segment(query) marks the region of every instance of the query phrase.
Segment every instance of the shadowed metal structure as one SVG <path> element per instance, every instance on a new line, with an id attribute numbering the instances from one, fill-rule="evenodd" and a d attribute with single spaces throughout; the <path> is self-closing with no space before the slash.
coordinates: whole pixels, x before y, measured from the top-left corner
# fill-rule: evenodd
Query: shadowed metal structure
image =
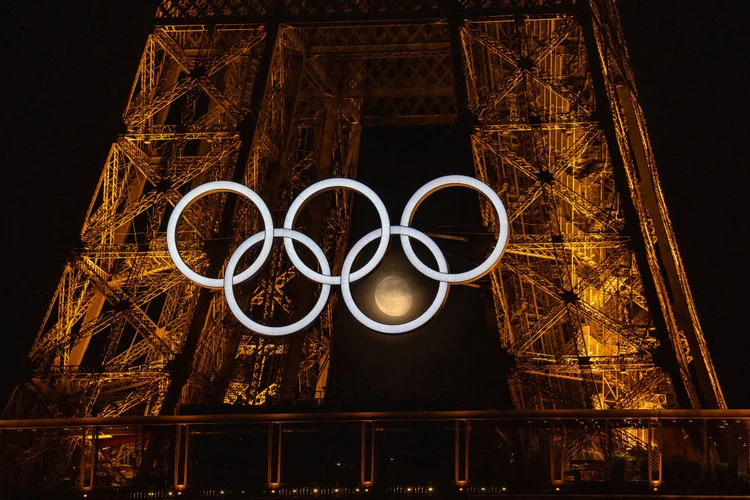
<path id="1" fill-rule="evenodd" d="M 518 410 L 601 409 L 726 408 L 699 323 L 663 197 L 613 0 L 335 0 L 326 2 L 281 0 L 162 0 L 122 117 L 128 130 L 112 146 L 82 229 L 79 252 L 69 260 L 30 354 L 34 376 L 15 390 L 5 410 L 5 419 L 169 415 L 183 405 L 209 403 L 255 406 L 281 400 L 325 399 L 337 301 L 335 295 L 312 329 L 289 339 L 271 339 L 250 333 L 230 318 L 220 292 L 199 289 L 174 268 L 166 249 L 165 228 L 171 209 L 191 187 L 213 180 L 235 180 L 262 194 L 279 224 L 292 199 L 309 184 L 327 177 L 355 177 L 362 127 L 451 124 L 477 177 L 494 188 L 508 208 L 510 237 L 505 256 L 483 285 L 493 298 L 491 325 L 514 364 L 507 377 L 513 406 Z M 255 211 L 231 196 L 210 195 L 189 207 L 177 231 L 181 254 L 193 270 L 218 277 L 232 250 L 260 228 Z M 316 292 L 275 247 L 271 263 L 242 299 L 253 316 L 268 324 L 305 310 Z M 352 205 L 349 195 L 337 191 L 315 198 L 296 226 L 319 242 L 337 274 L 345 256 Z M 98 450 L 112 484 L 128 484 L 142 465 L 134 460 L 138 441 L 124 438 Z M 29 462 L 54 445 L 68 458 L 87 452 L 91 436 L 72 431 L 24 450 Z M 575 457 L 598 432 L 560 443 L 566 457 Z M 498 230 L 490 208 L 482 206 L 482 219 L 490 232 Z M 60 460 L 59 475 L 70 465 Z"/>

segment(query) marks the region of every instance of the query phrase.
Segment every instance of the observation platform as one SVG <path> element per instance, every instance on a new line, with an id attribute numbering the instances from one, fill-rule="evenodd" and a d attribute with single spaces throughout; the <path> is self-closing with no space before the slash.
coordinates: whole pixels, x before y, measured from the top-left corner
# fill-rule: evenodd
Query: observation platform
<path id="1" fill-rule="evenodd" d="M 175 498 L 229 499 L 290 497 L 295 498 L 526 498 L 750 498 L 750 410 L 719 410 L 395 411 L 321 411 L 287 412 L 284 407 L 268 406 L 255 413 L 71 419 L 0 420 L 2 463 L 2 498 L 166 499 Z M 60 460 L 71 447 L 82 450 Z"/>

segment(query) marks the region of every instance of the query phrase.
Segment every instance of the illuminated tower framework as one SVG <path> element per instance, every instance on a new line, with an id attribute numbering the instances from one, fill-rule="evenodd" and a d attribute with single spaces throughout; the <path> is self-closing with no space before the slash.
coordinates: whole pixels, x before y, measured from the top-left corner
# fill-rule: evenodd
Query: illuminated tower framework
<path id="1" fill-rule="evenodd" d="M 157 11 L 155 29 L 148 39 L 123 117 L 127 130 L 112 146 L 81 233 L 80 251 L 69 260 L 30 354 L 34 377 L 16 389 L 5 411 L 5 418 L 171 414 L 181 405 L 207 402 L 258 405 L 272 398 L 325 398 L 336 297 L 308 332 L 282 341 L 252 334 L 231 320 L 221 293 L 197 288 L 173 267 L 166 248 L 165 227 L 172 208 L 191 187 L 213 180 L 235 180 L 262 194 L 279 223 L 294 196 L 317 179 L 355 176 L 361 128 L 371 125 L 455 124 L 467 158 L 473 158 L 476 176 L 497 190 L 508 209 L 511 225 L 508 249 L 490 279 L 498 336 L 515 364 L 507 379 L 516 409 L 726 407 L 700 327 L 659 184 L 613 0 L 338 0 L 321 2 L 286 0 L 163 0 Z M 254 212 L 231 196 L 210 196 L 191 206 L 178 233 L 182 256 L 191 267 L 207 275 L 219 275 L 231 250 L 260 228 Z M 305 306 L 316 291 L 277 251 L 246 306 L 269 323 Z M 319 198 L 298 224 L 322 247 L 337 272 L 347 247 L 351 199 L 339 191 Z M 488 208 L 482 216 L 490 230 L 495 222 Z"/>

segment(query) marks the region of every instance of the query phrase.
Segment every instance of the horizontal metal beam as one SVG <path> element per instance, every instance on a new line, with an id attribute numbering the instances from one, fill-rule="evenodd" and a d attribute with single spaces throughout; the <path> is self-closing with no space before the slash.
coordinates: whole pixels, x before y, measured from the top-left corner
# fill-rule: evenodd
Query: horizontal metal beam
<path id="1" fill-rule="evenodd" d="M 343 9 L 332 12 L 297 13 L 283 6 L 264 13 L 253 13 L 245 15 L 191 16 L 166 14 L 154 19 L 155 25 L 231 25 L 240 23 L 244 25 L 261 25 L 273 22 L 309 27 L 364 22 L 376 22 L 391 21 L 400 23 L 411 22 L 432 22 L 450 17 L 469 20 L 480 19 L 484 21 L 521 15 L 541 15 L 551 17 L 573 13 L 575 6 L 573 1 L 562 3 L 553 0 L 549 0 L 541 5 L 519 6 L 518 0 L 492 2 L 492 6 L 486 6 L 477 0 L 476 5 L 466 5 L 458 10 L 452 6 L 416 10 L 402 9 L 375 10 L 367 12 L 348 11 Z"/>
<path id="2" fill-rule="evenodd" d="M 390 87 L 358 88 L 342 89 L 338 91 L 338 97 L 345 98 L 366 98 L 389 97 L 426 96 L 453 96 L 454 91 L 453 86 L 431 86 L 429 87 Z M 302 99 L 321 98 L 329 96 L 325 91 L 315 89 L 300 90 L 299 97 Z"/>
<path id="3" fill-rule="evenodd" d="M 423 125 L 442 125 L 453 124 L 457 118 L 453 113 L 448 115 L 415 115 L 393 116 L 364 116 L 362 119 L 362 126 L 400 126 Z"/>
<path id="4" fill-rule="evenodd" d="M 437 51 L 446 52 L 450 51 L 450 46 L 449 42 L 434 42 L 432 43 L 381 44 L 373 45 L 356 44 L 346 45 L 317 45 L 308 47 L 307 51 L 308 55 L 324 55 L 328 56 L 339 55 L 366 55 L 379 54 L 392 56 L 404 53 L 416 53 L 433 52 Z"/>
<path id="5" fill-rule="evenodd" d="M 750 409 L 723 410 L 719 409 L 700 410 L 607 410 L 574 409 L 570 410 L 529 410 L 525 411 L 503 410 L 412 411 L 313 412 L 295 413 L 265 413 L 198 415 L 174 415 L 119 417 L 63 418 L 0 420 L 0 429 L 7 430 L 16 429 L 63 428 L 95 426 L 126 426 L 133 425 L 156 426 L 182 424 L 201 425 L 288 422 L 301 423 L 330 422 L 392 421 L 450 421 L 458 419 L 467 420 L 626 420 L 652 419 L 675 420 L 698 419 L 726 420 L 739 419 L 750 419 Z"/>

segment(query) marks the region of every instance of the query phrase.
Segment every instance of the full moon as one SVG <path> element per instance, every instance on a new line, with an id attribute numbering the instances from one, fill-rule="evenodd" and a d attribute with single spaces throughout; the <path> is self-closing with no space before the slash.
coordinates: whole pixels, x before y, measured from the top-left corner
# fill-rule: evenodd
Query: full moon
<path id="1" fill-rule="evenodd" d="M 378 283 L 375 292 L 375 300 L 377 305 L 382 312 L 389 316 L 394 317 L 402 316 L 410 310 L 412 303 L 412 294 L 408 282 L 401 277 L 396 275 L 391 275 L 386 277 Z"/>

